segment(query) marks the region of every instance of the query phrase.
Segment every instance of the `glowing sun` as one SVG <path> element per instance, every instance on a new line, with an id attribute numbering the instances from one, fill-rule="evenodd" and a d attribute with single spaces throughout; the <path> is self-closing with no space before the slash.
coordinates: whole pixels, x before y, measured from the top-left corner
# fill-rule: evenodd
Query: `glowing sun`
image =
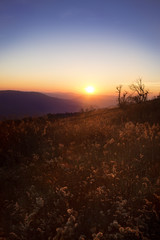
<path id="1" fill-rule="evenodd" d="M 95 92 L 95 88 L 92 86 L 87 86 L 85 89 L 85 91 L 89 94 L 91 94 Z"/>

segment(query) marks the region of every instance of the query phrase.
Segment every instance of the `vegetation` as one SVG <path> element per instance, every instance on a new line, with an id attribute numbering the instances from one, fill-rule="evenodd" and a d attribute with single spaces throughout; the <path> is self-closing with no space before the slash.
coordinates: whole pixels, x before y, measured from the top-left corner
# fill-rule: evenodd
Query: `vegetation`
<path id="1" fill-rule="evenodd" d="M 132 93 L 136 93 L 138 95 L 134 96 L 133 100 L 137 103 L 146 102 L 147 100 L 147 96 L 148 98 L 149 91 L 145 89 L 145 85 L 142 83 L 142 79 L 138 79 L 135 84 L 130 85 L 130 89 L 134 92 Z"/>
<path id="2" fill-rule="evenodd" d="M 33 118 L 20 120 L 0 122 L 0 174 L 1 178 L 0 185 L 0 206 L 2 206 L 0 216 L 0 238 L 4 240 L 8 239 L 15 240 L 37 239 L 56 240 L 112 240 L 116 239 L 129 240 L 158 240 L 160 235 L 160 139 L 160 98 L 143 104 L 133 105 L 123 109 L 117 108 L 108 110 L 104 109 L 63 116 L 50 115 L 39 118 Z"/>
<path id="3" fill-rule="evenodd" d="M 149 90 L 146 89 L 144 84 L 143 83 L 141 78 L 137 80 L 136 79 L 135 83 L 131 84 L 129 87 L 132 92 L 131 92 L 129 96 L 127 91 L 125 91 L 122 93 L 122 85 L 117 86 L 116 89 L 118 93 L 118 105 L 121 107 L 123 107 L 131 103 L 141 103 L 146 102 L 148 98 Z"/>

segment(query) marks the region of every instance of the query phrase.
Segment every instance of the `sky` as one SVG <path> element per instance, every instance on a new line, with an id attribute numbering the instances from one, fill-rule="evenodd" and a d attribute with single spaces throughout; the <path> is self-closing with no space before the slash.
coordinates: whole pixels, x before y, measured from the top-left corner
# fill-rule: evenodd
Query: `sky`
<path id="1" fill-rule="evenodd" d="M 121 84 L 126 88 L 136 80 L 141 77 L 145 85 L 153 94 L 158 94 L 160 91 L 160 0 L 0 0 L 0 90 L 9 89 L 28 91 L 52 92 L 56 91 L 65 92 L 83 92 L 84 88 L 89 85 L 93 85 L 98 94 L 110 94 L 115 93 L 116 86 Z"/>

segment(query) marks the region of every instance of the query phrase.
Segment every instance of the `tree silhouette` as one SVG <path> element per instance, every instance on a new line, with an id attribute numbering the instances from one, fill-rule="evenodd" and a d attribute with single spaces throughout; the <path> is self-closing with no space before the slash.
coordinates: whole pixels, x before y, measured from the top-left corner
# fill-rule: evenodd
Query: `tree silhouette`
<path id="1" fill-rule="evenodd" d="M 120 85 L 116 87 L 116 89 L 118 93 L 118 105 L 121 106 L 121 97 L 122 85 Z"/>
<path id="2" fill-rule="evenodd" d="M 133 84 L 132 84 L 129 86 L 132 91 L 137 94 L 136 96 L 132 97 L 134 101 L 134 102 L 139 103 L 147 101 L 147 96 L 148 98 L 149 91 L 145 89 L 145 85 L 142 83 L 142 79 L 140 78 Z"/>

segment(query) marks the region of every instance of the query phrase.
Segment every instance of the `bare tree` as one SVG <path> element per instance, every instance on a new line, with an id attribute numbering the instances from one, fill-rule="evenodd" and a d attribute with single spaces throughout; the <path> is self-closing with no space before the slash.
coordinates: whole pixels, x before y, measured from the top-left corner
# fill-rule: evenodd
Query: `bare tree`
<path id="1" fill-rule="evenodd" d="M 127 97 L 128 99 L 127 95 L 128 93 L 129 92 L 125 91 L 123 93 L 123 97 L 122 95 L 120 102 L 121 100 L 121 105 L 124 105 L 122 106 L 126 105 L 127 101 Z"/>
<path id="2" fill-rule="evenodd" d="M 145 89 L 145 85 L 142 83 L 142 79 L 141 78 L 139 79 L 133 84 L 129 86 L 130 88 L 133 92 L 134 93 L 138 94 L 137 95 L 133 97 L 133 100 L 138 103 L 147 101 L 147 96 L 148 98 L 149 91 Z"/>
<path id="3" fill-rule="evenodd" d="M 123 107 L 127 104 L 128 98 L 127 96 L 128 92 L 126 91 L 125 90 L 122 94 L 122 85 L 120 85 L 116 87 L 116 89 L 118 93 L 118 103 L 119 107 Z"/>
<path id="4" fill-rule="evenodd" d="M 121 106 L 121 97 L 122 85 L 120 85 L 116 87 L 116 89 L 118 93 L 118 105 Z"/>

